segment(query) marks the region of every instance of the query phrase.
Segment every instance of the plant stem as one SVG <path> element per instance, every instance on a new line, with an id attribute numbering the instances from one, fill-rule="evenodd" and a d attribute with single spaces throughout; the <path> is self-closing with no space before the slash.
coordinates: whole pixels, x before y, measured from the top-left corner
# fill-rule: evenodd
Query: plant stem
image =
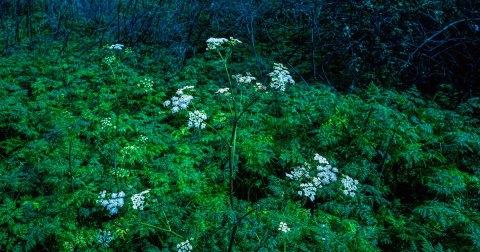
<path id="1" fill-rule="evenodd" d="M 230 197 L 230 206 L 231 210 L 234 210 L 233 199 L 233 172 L 234 166 L 235 150 L 237 131 L 237 120 L 235 120 L 234 123 L 231 140 L 229 148 L 229 171 L 230 175 L 229 177 Z"/>
<path id="2" fill-rule="evenodd" d="M 73 175 L 73 168 L 71 162 L 71 158 L 73 145 L 73 141 L 71 139 L 69 143 L 68 157 L 68 161 L 70 176 L 70 181 L 72 194 L 74 192 Z"/>
<path id="3" fill-rule="evenodd" d="M 170 233 L 184 240 L 186 239 L 181 235 L 171 230 L 155 226 L 147 223 L 142 222 L 139 224 L 141 224 L 145 226 L 151 227 L 165 232 Z"/>

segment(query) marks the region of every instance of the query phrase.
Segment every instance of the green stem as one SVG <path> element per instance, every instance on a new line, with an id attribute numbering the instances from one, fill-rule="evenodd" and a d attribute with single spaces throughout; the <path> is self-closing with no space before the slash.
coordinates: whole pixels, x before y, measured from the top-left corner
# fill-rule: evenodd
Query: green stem
<path id="1" fill-rule="evenodd" d="M 286 240 L 284 240 L 284 252 L 286 252 Z"/>
<path id="2" fill-rule="evenodd" d="M 230 206 L 232 210 L 234 210 L 233 199 L 233 174 L 235 153 L 236 142 L 237 132 L 237 122 L 235 119 L 232 132 L 232 136 L 229 148 L 229 176 L 230 198 Z"/>
<path id="3" fill-rule="evenodd" d="M 70 176 L 70 180 L 72 194 L 74 192 L 73 175 L 73 169 L 71 160 L 72 154 L 73 142 L 71 139 L 69 143 L 68 157 L 68 161 Z"/>
<path id="4" fill-rule="evenodd" d="M 165 232 L 170 233 L 184 240 L 186 239 L 181 235 L 171 230 L 155 226 L 147 223 L 142 222 L 139 224 L 143 224 L 142 225 L 157 229 Z"/>
<path id="5" fill-rule="evenodd" d="M 223 56 L 219 50 L 218 53 L 220 57 L 223 62 L 224 68 L 227 75 L 229 86 L 231 90 L 231 97 L 233 108 L 233 110 L 236 118 L 236 113 L 237 113 L 236 109 L 235 98 L 235 94 L 233 91 L 233 84 L 229 73 L 228 64 L 228 58 Z"/>

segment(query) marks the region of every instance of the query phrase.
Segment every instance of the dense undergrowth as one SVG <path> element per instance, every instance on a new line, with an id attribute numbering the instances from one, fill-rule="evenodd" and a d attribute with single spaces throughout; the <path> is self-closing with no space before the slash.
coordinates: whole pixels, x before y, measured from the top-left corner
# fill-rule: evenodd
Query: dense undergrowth
<path id="1" fill-rule="evenodd" d="M 252 57 L 242 50 L 242 45 L 232 43 L 218 51 L 214 48 L 188 61 L 186 67 L 176 73 L 163 71 L 165 62 L 153 62 L 146 53 L 135 48 L 95 48 L 80 55 L 70 52 L 64 57 L 57 57 L 61 44 L 38 48 L 34 51 L 14 54 L 0 59 L 0 155 L 1 159 L 0 180 L 0 251 L 82 251 L 91 250 L 136 251 L 245 251 L 466 251 L 480 250 L 480 170 L 479 159 L 480 143 L 478 118 L 480 99 L 473 98 L 462 104 L 455 111 L 443 109 L 434 101 L 424 99 L 415 88 L 401 93 L 381 88 L 374 82 L 356 93 L 341 94 L 323 83 L 304 83 L 294 76 L 298 83 L 286 85 L 284 91 L 271 84 L 273 61 L 268 72 L 253 72 Z M 328 173 L 329 180 L 316 184 L 306 181 Z M 342 181 L 348 178 L 359 181 L 355 188 Z M 278 71 L 288 75 L 288 69 L 275 65 Z M 175 102 L 180 100 L 179 111 L 173 111 Z M 246 81 L 250 71 L 257 77 Z M 344 194 L 349 187 L 354 194 Z"/>

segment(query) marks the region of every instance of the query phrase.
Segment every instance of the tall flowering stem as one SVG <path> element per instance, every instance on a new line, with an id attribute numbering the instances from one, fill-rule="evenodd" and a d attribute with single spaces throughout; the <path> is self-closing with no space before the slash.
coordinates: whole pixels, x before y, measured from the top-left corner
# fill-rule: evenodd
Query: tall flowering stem
<path id="1" fill-rule="evenodd" d="M 235 99 L 235 92 L 232 92 L 231 98 L 233 107 L 234 116 L 232 134 L 230 139 L 229 148 L 229 197 L 230 207 L 232 211 L 234 210 L 233 193 L 233 187 L 234 189 L 233 182 L 234 178 L 233 171 L 235 166 L 234 162 L 235 154 L 236 143 L 237 131 L 237 127 L 239 118 L 237 116 L 237 111 Z M 233 90 L 233 84 L 231 79 L 229 70 L 228 65 L 228 52 L 224 57 L 219 49 L 217 50 L 218 54 L 222 61 L 228 80 L 229 85 Z"/>
<path id="2" fill-rule="evenodd" d="M 250 211 L 239 218 L 235 210 L 234 201 L 234 169 L 236 166 L 235 159 L 238 123 L 241 118 L 258 99 L 263 92 L 267 90 L 267 87 L 261 83 L 255 82 L 256 78 L 252 76 L 248 73 L 244 76 L 239 74 L 231 76 L 228 66 L 228 60 L 232 52 L 231 47 L 242 42 L 231 37 L 229 39 L 223 38 L 209 38 L 207 41 L 207 51 L 215 51 L 219 56 L 223 64 L 223 67 L 227 75 L 229 88 L 221 88 L 216 93 L 224 94 L 228 92 L 231 99 L 232 104 L 229 108 L 233 116 L 231 137 L 228 142 L 219 134 L 228 146 L 229 187 L 229 202 L 231 210 L 234 214 L 234 221 L 229 243 L 228 252 L 232 251 L 236 233 L 238 228 L 245 217 L 254 210 Z M 276 91 L 284 91 L 286 84 L 295 84 L 287 69 L 280 64 L 274 64 L 274 71 L 268 76 L 272 77 L 272 81 L 270 88 Z M 252 99 L 245 104 L 239 111 L 237 108 L 236 91 L 227 92 L 240 85 L 253 85 L 257 93 L 251 97 Z M 240 98 L 239 102 L 243 104 L 243 93 L 240 93 Z M 232 76 L 235 80 L 235 84 L 232 80 Z M 218 133 L 212 126 L 211 128 Z"/>
<path id="3" fill-rule="evenodd" d="M 103 59 L 103 63 L 107 65 L 111 72 L 113 76 L 115 84 L 115 99 L 117 104 L 114 108 L 114 112 L 116 116 L 115 127 L 113 127 L 113 137 L 114 145 L 113 162 L 115 178 L 116 183 L 118 184 L 118 169 L 117 165 L 118 145 L 116 141 L 118 132 L 119 122 L 119 111 L 120 107 L 118 103 L 119 103 L 119 98 L 118 89 L 119 83 L 124 76 L 122 72 L 121 79 L 118 77 L 113 66 L 114 63 L 117 63 L 117 67 L 120 62 L 116 55 L 117 55 L 116 51 L 120 52 L 124 52 L 124 45 L 120 44 L 115 44 L 105 47 L 112 53 L 108 56 Z"/>

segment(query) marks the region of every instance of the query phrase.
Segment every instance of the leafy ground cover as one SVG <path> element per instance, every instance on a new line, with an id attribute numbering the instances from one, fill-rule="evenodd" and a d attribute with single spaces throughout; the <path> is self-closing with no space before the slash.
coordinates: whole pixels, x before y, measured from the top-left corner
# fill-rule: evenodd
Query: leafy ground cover
<path id="1" fill-rule="evenodd" d="M 272 60 L 267 72 L 250 68 L 253 56 L 246 54 L 241 42 L 231 38 L 208 40 L 206 53 L 190 59 L 181 71 L 169 72 L 158 62 L 152 61 L 146 48 L 130 48 L 115 44 L 81 53 L 67 52 L 65 57 L 57 57 L 61 44 L 39 47 L 28 53 L 17 53 L 0 59 L 0 155 L 1 159 L 0 178 L 0 249 L 10 251 L 85 251 L 94 250 L 127 251 L 464 251 L 480 248 L 479 113 L 480 99 L 473 98 L 463 103 L 455 110 L 445 110 L 434 101 L 425 99 L 415 88 L 400 92 L 384 89 L 373 83 L 355 93 L 343 94 L 322 83 L 304 83 L 286 67 Z"/>

